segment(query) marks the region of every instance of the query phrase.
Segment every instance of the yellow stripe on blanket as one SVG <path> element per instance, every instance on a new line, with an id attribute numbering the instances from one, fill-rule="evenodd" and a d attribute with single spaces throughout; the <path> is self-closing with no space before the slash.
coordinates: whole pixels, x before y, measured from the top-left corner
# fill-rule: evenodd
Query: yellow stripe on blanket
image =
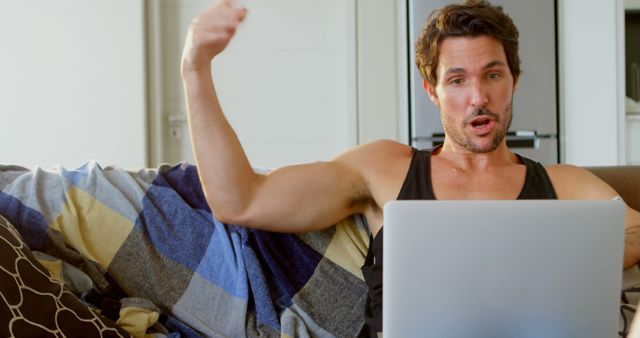
<path id="1" fill-rule="evenodd" d="M 133 224 L 121 215 L 82 190 L 76 188 L 67 189 L 67 202 L 62 206 L 60 214 L 55 219 L 50 228 L 60 231 L 66 243 L 88 258 L 98 263 L 102 268 L 107 268 L 118 250 L 133 228 Z"/>
<path id="2" fill-rule="evenodd" d="M 116 323 L 118 325 L 129 333 L 135 338 L 140 338 L 147 337 L 151 338 L 156 336 L 152 334 L 146 334 L 147 329 L 156 323 L 159 318 L 159 311 L 156 311 L 148 309 L 135 307 L 127 307 L 123 306 L 120 310 L 119 315 L 120 316 Z"/>
<path id="3" fill-rule="evenodd" d="M 36 258 L 40 264 L 41 264 L 52 274 L 54 278 L 58 279 L 59 281 L 63 281 L 62 272 L 62 261 L 58 259 L 47 259 L 39 257 L 36 257 Z"/>
<path id="4" fill-rule="evenodd" d="M 364 262 L 368 247 L 368 235 L 366 230 L 358 227 L 352 217 L 349 217 L 336 224 L 336 232 L 325 252 L 324 257 L 332 261 L 362 280 L 364 280 L 362 273 L 360 269 Z"/>

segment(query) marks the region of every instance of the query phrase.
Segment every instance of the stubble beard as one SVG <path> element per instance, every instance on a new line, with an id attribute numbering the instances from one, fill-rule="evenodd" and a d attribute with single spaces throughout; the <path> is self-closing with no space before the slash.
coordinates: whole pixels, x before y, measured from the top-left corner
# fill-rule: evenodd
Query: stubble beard
<path id="1" fill-rule="evenodd" d="M 501 121 L 500 117 L 495 113 L 485 108 L 479 108 L 464 120 L 460 129 L 456 130 L 447 123 L 443 123 L 443 125 L 446 135 L 451 138 L 453 142 L 461 146 L 468 151 L 475 153 L 487 153 L 496 150 L 503 140 L 510 127 L 512 120 L 512 103 L 511 101 L 505 109 L 505 117 L 509 120 L 504 124 L 500 123 Z M 487 146 L 483 147 L 473 141 L 471 137 L 466 136 L 463 131 L 469 120 L 479 116 L 489 116 L 493 118 L 499 126 L 502 126 L 494 135 L 492 142 Z"/>

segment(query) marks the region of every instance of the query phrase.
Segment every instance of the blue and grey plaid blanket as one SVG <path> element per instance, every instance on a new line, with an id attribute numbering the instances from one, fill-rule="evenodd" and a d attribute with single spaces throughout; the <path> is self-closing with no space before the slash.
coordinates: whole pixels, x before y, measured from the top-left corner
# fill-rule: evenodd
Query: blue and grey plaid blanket
<path id="1" fill-rule="evenodd" d="M 186 163 L 136 171 L 113 167 L 101 167 L 93 161 L 75 170 L 60 168 L 49 170 L 0 165 L 0 213 L 13 223 L 32 250 L 43 252 L 73 265 L 91 277 L 95 286 L 93 299 L 103 299 L 96 307 L 106 304 L 105 297 L 134 297 L 147 299 L 161 310 L 160 322 L 171 332 L 186 336 L 241 337 L 354 337 L 362 325 L 362 313 L 367 289 L 359 269 L 363 263 L 368 243 L 368 233 L 358 217 L 351 217 L 324 231 L 304 234 L 285 234 L 260 231 L 222 223 L 213 218 L 203 195 L 195 167 Z"/>

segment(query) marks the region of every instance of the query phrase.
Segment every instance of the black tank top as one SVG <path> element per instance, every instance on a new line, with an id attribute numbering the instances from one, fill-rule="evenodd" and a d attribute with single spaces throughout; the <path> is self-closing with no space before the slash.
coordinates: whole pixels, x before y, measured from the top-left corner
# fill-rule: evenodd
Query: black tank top
<path id="1" fill-rule="evenodd" d="M 365 324 L 358 337 L 377 337 L 377 332 L 382 332 L 382 286 L 383 228 L 381 228 L 374 238 L 370 238 L 369 248 L 365 262 L 361 269 L 369 289 L 364 311 Z M 398 196 L 396 200 L 431 200 L 436 199 L 431 185 L 430 158 L 433 150 L 420 150 L 414 149 L 409 169 Z M 526 174 L 524 183 L 518 199 L 558 199 L 547 172 L 541 164 L 516 154 L 521 163 L 526 166 Z"/>

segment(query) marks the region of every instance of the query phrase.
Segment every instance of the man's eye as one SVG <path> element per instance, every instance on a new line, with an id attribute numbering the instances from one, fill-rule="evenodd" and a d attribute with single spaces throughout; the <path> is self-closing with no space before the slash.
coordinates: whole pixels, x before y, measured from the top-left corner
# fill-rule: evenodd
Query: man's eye
<path id="1" fill-rule="evenodd" d="M 488 76 L 489 79 L 500 79 L 501 77 L 502 76 L 498 73 L 489 73 Z"/>
<path id="2" fill-rule="evenodd" d="M 450 79 L 450 84 L 457 85 L 459 85 L 463 83 L 463 80 L 460 78 L 455 78 L 451 80 Z"/>

